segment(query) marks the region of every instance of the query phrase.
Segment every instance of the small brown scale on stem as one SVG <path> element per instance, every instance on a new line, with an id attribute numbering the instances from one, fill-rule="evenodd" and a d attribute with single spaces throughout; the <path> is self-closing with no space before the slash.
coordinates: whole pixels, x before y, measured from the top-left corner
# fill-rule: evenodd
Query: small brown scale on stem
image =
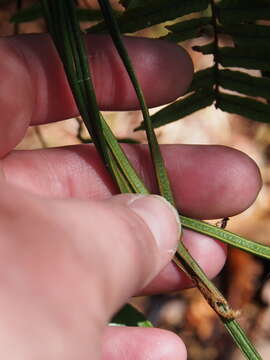
<path id="1" fill-rule="evenodd" d="M 233 320 L 237 318 L 242 314 L 239 310 L 235 310 L 231 309 L 228 303 L 224 297 L 220 294 L 211 292 L 199 281 L 196 281 L 197 285 L 201 292 L 202 293 L 209 304 L 217 314 L 228 320 Z"/>

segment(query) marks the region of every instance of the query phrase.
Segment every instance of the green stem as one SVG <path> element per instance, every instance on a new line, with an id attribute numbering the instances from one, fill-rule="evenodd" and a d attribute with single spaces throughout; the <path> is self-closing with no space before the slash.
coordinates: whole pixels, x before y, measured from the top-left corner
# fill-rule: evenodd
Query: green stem
<path id="1" fill-rule="evenodd" d="M 228 231 L 212 225 L 205 222 L 193 219 L 180 215 L 181 222 L 184 227 L 206 235 L 210 236 L 223 242 L 245 251 L 261 257 L 266 259 L 270 259 L 270 247 L 261 244 L 244 238 L 238 235 Z"/>

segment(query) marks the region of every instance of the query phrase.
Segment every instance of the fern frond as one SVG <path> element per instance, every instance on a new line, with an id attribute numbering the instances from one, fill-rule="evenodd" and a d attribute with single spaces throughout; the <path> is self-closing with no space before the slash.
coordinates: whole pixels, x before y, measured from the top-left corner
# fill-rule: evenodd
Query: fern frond
<path id="1" fill-rule="evenodd" d="M 258 97 L 262 97 L 266 99 L 270 98 L 270 79 L 266 77 L 257 77 L 249 75 L 249 74 L 238 71 L 234 71 L 226 69 L 220 71 L 220 85 L 224 88 L 238 92 L 244 94 L 248 96 Z"/>
<path id="2" fill-rule="evenodd" d="M 259 20 L 270 20 L 270 0 L 261 0 L 257 1 L 251 0 L 222 0 L 218 5 L 217 9 L 217 13 L 220 23 L 227 24 L 234 24 Z"/>
<path id="3" fill-rule="evenodd" d="M 195 73 L 191 84 L 188 90 L 187 89 L 187 93 L 203 89 L 212 89 L 215 83 L 214 73 L 215 71 L 214 66 L 198 71 Z"/>
<path id="4" fill-rule="evenodd" d="M 212 104 L 214 100 L 214 93 L 213 89 L 203 89 L 188 95 L 183 99 L 177 101 L 162 109 L 153 115 L 151 117 L 152 123 L 155 128 L 162 126 L 180 119 Z M 144 129 L 143 124 L 135 130 L 140 130 Z"/>
<path id="5" fill-rule="evenodd" d="M 171 32 L 167 35 L 161 38 L 161 39 L 175 42 L 180 42 L 202 36 L 208 24 L 208 27 L 212 19 L 209 17 L 202 17 L 194 19 L 179 22 L 173 25 L 167 26 L 165 28 Z"/>
<path id="6" fill-rule="evenodd" d="M 270 61 L 270 49 L 264 49 L 255 45 L 252 47 L 243 47 L 239 48 L 227 47 L 223 47 L 219 49 L 219 63 L 225 67 L 240 67 L 248 69 L 263 70 L 268 70 L 270 66 L 269 67 Z"/>
<path id="7" fill-rule="evenodd" d="M 256 48 L 263 48 L 270 47 L 270 27 L 266 25 L 250 24 L 231 24 L 229 25 L 224 25 L 219 27 L 218 30 L 221 34 L 226 34 L 231 36 L 235 44 L 240 47 L 251 47 L 255 44 Z"/>
<path id="8" fill-rule="evenodd" d="M 222 110 L 231 113 L 238 114 L 253 120 L 266 123 L 270 123 L 270 104 L 265 104 L 261 102 L 248 98 L 241 97 L 239 96 L 220 93 L 219 98 L 218 107 Z"/>
<path id="9" fill-rule="evenodd" d="M 260 97 L 267 101 L 270 97 L 270 81 L 265 77 L 252 76 L 246 73 L 233 70 L 233 68 L 240 68 L 265 71 L 270 70 L 270 26 L 251 23 L 247 24 L 241 22 L 248 19 L 248 14 L 252 13 L 252 18 L 257 20 L 267 18 L 270 13 L 270 0 L 255 1 L 251 0 L 223 0 L 219 2 L 210 0 L 212 17 L 206 16 L 190 20 L 181 21 L 166 28 L 171 32 L 162 39 L 179 42 L 202 36 L 205 38 L 213 36 L 207 44 L 193 47 L 193 51 L 198 51 L 205 55 L 213 55 L 213 66 L 195 73 L 194 79 L 188 91 L 193 93 L 179 100 L 152 116 L 155 127 L 180 119 L 189 114 L 211 104 L 210 99 L 214 102 L 216 107 L 224 111 L 241 115 L 257 121 L 268 122 L 269 108 L 267 104 L 257 100 L 235 95 L 228 95 L 223 92 L 222 88 L 237 92 L 245 96 Z M 234 45 L 230 46 L 221 46 L 221 40 L 224 35 L 229 36 Z M 223 19 L 223 15 L 231 12 L 235 13 L 234 20 L 229 22 Z M 198 105 L 191 105 L 192 99 L 198 101 Z M 201 92 L 202 88 L 206 90 L 205 98 Z M 268 14 L 262 17 L 262 13 L 268 10 Z"/>
<path id="10" fill-rule="evenodd" d="M 185 15 L 205 10 L 209 4 L 209 0 L 170 0 L 169 2 L 166 0 L 148 0 L 144 6 L 143 5 L 133 8 L 128 7 L 121 17 L 118 18 L 118 24 L 122 33 L 130 33 L 158 24 L 181 17 Z M 106 31 L 106 24 L 103 22 L 87 30 L 88 32 L 95 33 Z"/>

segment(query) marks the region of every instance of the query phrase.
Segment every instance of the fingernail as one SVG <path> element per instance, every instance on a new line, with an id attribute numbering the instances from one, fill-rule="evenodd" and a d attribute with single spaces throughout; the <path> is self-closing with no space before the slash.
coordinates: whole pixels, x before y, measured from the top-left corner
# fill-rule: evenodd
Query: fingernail
<path id="1" fill-rule="evenodd" d="M 176 250 L 180 235 L 181 230 L 181 226 L 178 213 L 174 207 L 161 196 L 153 195 L 147 196 L 140 196 L 136 197 L 129 201 L 128 206 L 138 215 L 142 218 L 149 228 L 153 235 L 160 250 L 170 252 L 173 254 Z"/>

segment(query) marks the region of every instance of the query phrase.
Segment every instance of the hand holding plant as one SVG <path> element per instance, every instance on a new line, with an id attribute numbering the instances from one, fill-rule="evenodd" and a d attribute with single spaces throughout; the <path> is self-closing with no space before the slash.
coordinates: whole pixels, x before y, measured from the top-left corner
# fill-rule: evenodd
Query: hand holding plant
<path id="1" fill-rule="evenodd" d="M 161 330 L 126 328 L 110 328 L 105 330 L 105 324 L 118 307 L 122 305 L 129 297 L 138 293 L 153 293 L 177 289 L 191 285 L 190 280 L 170 262 L 155 279 L 143 289 L 146 282 L 169 262 L 176 244 L 177 232 L 174 218 L 165 205 L 153 197 L 150 206 L 142 199 L 138 200 L 149 215 L 153 214 L 162 234 L 162 224 L 166 229 L 167 236 L 161 237 L 166 243 L 166 251 L 158 251 L 148 228 L 127 205 L 138 195 L 123 195 L 110 198 L 116 190 L 94 149 L 88 146 L 30 151 L 10 152 L 22 137 L 28 125 L 53 121 L 74 115 L 76 111 L 64 74 L 51 42 L 47 36 L 25 36 L 1 40 L 2 66 L 2 83 L 9 82 L 2 99 L 1 145 L 2 165 L 5 175 L 1 185 L 2 239 L 12 239 L 2 243 L 2 260 L 9 271 L 4 273 L 2 290 L 3 294 L 1 343 L 7 345 L 0 350 L 7 358 L 40 357 L 53 359 L 98 358 L 101 347 L 105 358 L 118 359 L 122 351 L 129 351 L 131 359 L 146 356 L 185 359 L 185 349 L 175 336 Z M 243 210 L 253 202 L 260 187 L 260 176 L 255 164 L 245 155 L 234 150 L 222 147 L 176 145 L 161 147 L 172 183 L 176 201 L 187 215 L 199 218 L 230 216 Z M 157 78 L 163 73 L 166 80 L 179 78 L 180 87 L 170 94 L 170 80 L 166 88 L 153 87 L 145 88 L 146 99 L 159 99 L 159 103 L 164 103 L 181 94 L 191 77 L 187 65 L 187 58 L 173 45 L 165 45 L 161 42 L 146 40 L 129 40 L 128 47 L 136 46 L 136 54 L 143 54 L 144 64 L 138 63 L 140 78 Z M 188 249 L 211 277 L 218 272 L 225 260 L 225 247 L 206 236 L 185 229 L 183 240 Z M 102 81 L 102 87 L 97 87 L 98 101 L 106 108 L 135 108 L 139 105 L 130 85 L 126 84 L 125 94 L 131 94 L 124 100 L 120 93 L 112 102 L 111 97 L 103 95 L 121 84 Z M 144 177 L 152 192 L 157 190 L 151 174 L 151 162 L 145 146 L 126 145 L 126 151 Z M 91 47 L 94 73 L 94 77 L 106 79 L 111 73 L 106 73 L 107 58 L 103 54 L 112 52 L 112 42 L 106 37 L 102 37 L 102 53 Z M 120 60 L 114 51 L 110 59 L 115 81 L 123 80 Z M 162 65 L 162 56 L 166 56 L 166 63 L 173 62 L 166 68 L 160 66 L 148 68 L 148 57 Z M 227 174 L 228 165 L 238 169 L 238 175 L 235 179 Z M 20 100 L 14 102 L 15 89 Z M 248 184 L 242 180 L 247 177 L 252 180 Z M 14 226 L 14 218 L 22 220 Z M 208 195 L 205 194 L 205 184 L 208 184 Z M 231 203 L 231 197 L 237 198 L 237 202 Z M 16 77 L 16 81 L 10 81 L 11 75 Z M 222 188 L 222 202 L 220 202 L 220 188 Z M 163 46 L 168 46 L 165 53 Z M 16 347 L 10 345 L 16 342 Z"/>

